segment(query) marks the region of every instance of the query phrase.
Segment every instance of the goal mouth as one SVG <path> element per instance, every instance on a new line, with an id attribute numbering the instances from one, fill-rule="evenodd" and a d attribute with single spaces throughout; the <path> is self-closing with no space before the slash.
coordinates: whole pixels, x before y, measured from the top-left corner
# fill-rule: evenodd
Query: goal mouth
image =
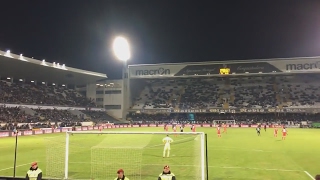
<path id="1" fill-rule="evenodd" d="M 162 171 L 164 165 L 169 165 L 172 169 L 173 173 L 177 173 L 179 178 L 205 180 L 206 174 L 205 141 L 205 134 L 202 132 L 146 132 L 102 131 L 67 131 L 65 137 L 51 138 L 46 139 L 47 143 L 46 150 L 47 161 L 46 176 L 52 179 L 112 179 L 117 178 L 117 169 L 124 169 L 125 175 L 131 180 L 151 180 L 158 176 Z M 173 141 L 169 147 L 169 151 L 165 147 L 163 140 L 168 135 Z M 167 154 L 163 157 L 164 149 Z"/>

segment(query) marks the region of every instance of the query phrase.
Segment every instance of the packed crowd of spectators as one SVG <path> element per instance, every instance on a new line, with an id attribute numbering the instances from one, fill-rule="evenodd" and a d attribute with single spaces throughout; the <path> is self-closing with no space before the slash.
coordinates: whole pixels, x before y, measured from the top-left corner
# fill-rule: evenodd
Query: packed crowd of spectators
<path id="1" fill-rule="evenodd" d="M 80 111 L 90 117 L 90 119 L 97 121 L 109 120 L 110 117 L 106 112 L 102 111 L 96 111 L 86 110 L 82 110 Z"/>
<path id="2" fill-rule="evenodd" d="M 0 106 L 0 130 L 13 130 L 14 128 L 21 129 L 37 128 L 42 127 L 42 128 L 47 127 L 52 127 L 53 125 L 57 126 L 58 122 L 62 127 L 69 125 L 78 125 L 82 122 L 87 121 L 101 122 L 106 121 L 110 121 L 110 117 L 103 111 L 94 111 L 88 110 L 80 111 L 84 114 L 79 114 L 79 116 L 72 114 L 70 110 L 45 109 L 32 109 L 35 113 L 31 115 L 31 114 L 26 113 L 25 108 L 17 107 L 8 107 Z M 87 119 L 84 119 L 83 115 L 87 115 Z"/>
<path id="3" fill-rule="evenodd" d="M 34 104 L 39 105 L 57 105 L 66 106 L 89 107 L 93 107 L 95 106 L 93 101 L 84 97 L 78 93 L 74 90 L 63 87 L 52 86 L 40 85 L 36 85 L 33 83 L 22 83 L 24 82 L 17 83 L 13 83 L 5 81 L 0 81 L 0 103 L 28 104 L 30 105 Z"/>
<path id="4" fill-rule="evenodd" d="M 67 110 L 48 109 L 32 109 L 37 112 L 36 113 L 35 116 L 37 116 L 41 119 L 44 119 L 48 121 L 55 121 L 62 122 L 71 121 L 75 121 L 79 120 L 79 117 L 76 115 L 71 114 L 71 112 Z"/>
<path id="5" fill-rule="evenodd" d="M 78 116 L 73 114 L 68 110 L 46 109 L 31 109 L 27 112 L 24 108 L 19 107 L 19 105 L 35 105 L 44 106 L 42 105 L 77 107 L 84 107 L 88 108 L 95 107 L 94 102 L 90 99 L 88 99 L 77 92 L 75 90 L 64 87 L 41 85 L 36 85 L 35 83 L 17 82 L 10 82 L 0 80 L 0 104 L 1 102 L 0 113 L 0 129 L 26 128 L 30 128 L 31 123 L 33 128 L 38 127 L 51 127 L 52 123 L 62 122 L 62 125 L 75 123 L 79 121 L 84 121 L 83 114 Z M 16 107 L 6 107 L 6 104 L 20 104 Z"/>
<path id="6" fill-rule="evenodd" d="M 298 74 L 300 75 L 280 76 L 258 76 L 230 77 L 195 78 L 188 78 L 173 80 L 166 80 L 162 79 L 154 80 L 147 80 L 146 84 L 139 97 L 134 99 L 133 109 L 149 109 L 168 108 L 193 109 L 212 108 L 216 107 L 221 108 L 262 108 L 293 107 L 320 106 L 320 93 L 318 90 L 320 86 L 318 82 L 320 75 L 314 74 Z"/>
<path id="7" fill-rule="evenodd" d="M 320 85 L 317 80 L 320 78 L 320 75 L 307 75 L 282 76 L 228 77 L 200 78 L 166 79 L 146 80 L 145 86 L 142 90 L 139 97 L 134 99 L 134 103 L 131 109 L 157 109 L 161 108 L 182 109 L 228 108 L 254 108 L 297 107 L 301 108 L 310 107 L 320 107 L 320 92 L 318 92 Z M 48 105 L 70 106 L 93 107 L 96 105 L 91 100 L 84 97 L 74 90 L 63 87 L 40 85 L 36 85 L 32 83 L 15 83 L 4 81 L 0 81 L 0 103 L 4 103 Z M 66 124 L 70 124 L 88 119 L 99 121 L 110 121 L 110 117 L 107 113 L 100 111 L 83 110 L 79 114 L 70 112 L 72 110 L 43 109 L 30 109 L 36 113 L 27 112 L 19 107 L 6 107 L 2 104 L 0 108 L 0 123 L 6 123 L 6 127 L 11 127 L 16 123 L 39 123 L 39 126 L 51 125 L 50 123 L 62 122 Z M 211 122 L 214 120 L 234 120 L 247 123 L 265 121 L 290 121 L 319 120 L 320 117 L 316 114 L 297 114 L 293 113 L 281 114 L 245 114 L 197 114 L 196 121 L 203 122 Z M 188 122 L 188 116 L 185 114 L 158 114 L 154 115 L 144 114 L 131 114 L 127 117 L 134 122 L 162 122 L 169 121 Z"/>
<path id="8" fill-rule="evenodd" d="M 1 122 L 12 123 L 16 122 L 21 123 L 29 123 L 33 121 L 37 121 L 37 118 L 33 116 L 27 114 L 18 107 L 12 107 L 8 108 L 4 107 L 0 107 L 0 124 Z"/>

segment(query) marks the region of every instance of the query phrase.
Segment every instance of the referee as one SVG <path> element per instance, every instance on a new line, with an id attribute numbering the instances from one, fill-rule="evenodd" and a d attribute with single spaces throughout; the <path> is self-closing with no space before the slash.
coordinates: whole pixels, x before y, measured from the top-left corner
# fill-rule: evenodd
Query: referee
<path id="1" fill-rule="evenodd" d="M 172 172 L 171 174 L 170 168 L 167 164 L 166 166 L 164 166 L 163 172 L 159 175 L 158 180 L 176 180 L 176 178 L 174 174 Z"/>

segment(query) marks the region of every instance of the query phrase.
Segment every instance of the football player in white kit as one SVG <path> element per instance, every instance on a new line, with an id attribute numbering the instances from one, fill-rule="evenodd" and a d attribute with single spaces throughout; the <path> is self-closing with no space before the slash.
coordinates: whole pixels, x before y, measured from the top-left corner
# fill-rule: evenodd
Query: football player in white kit
<path id="1" fill-rule="evenodd" d="M 167 157 L 169 157 L 170 155 L 170 145 L 173 141 L 173 139 L 169 137 L 169 135 L 166 136 L 168 137 L 163 138 L 163 140 L 162 140 L 165 145 L 164 144 L 163 158 L 165 158 L 166 156 L 166 151 L 167 153 Z"/>

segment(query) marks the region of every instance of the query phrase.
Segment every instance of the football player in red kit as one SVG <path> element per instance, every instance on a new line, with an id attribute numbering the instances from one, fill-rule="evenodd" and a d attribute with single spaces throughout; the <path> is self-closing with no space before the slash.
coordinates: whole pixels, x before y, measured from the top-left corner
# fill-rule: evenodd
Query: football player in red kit
<path id="1" fill-rule="evenodd" d="M 167 131 L 168 131 L 168 124 L 165 124 L 164 126 L 164 130 Z"/>
<path id="2" fill-rule="evenodd" d="M 221 136 L 220 125 L 219 127 L 218 125 L 217 130 L 217 134 L 220 139 Z"/>
<path id="3" fill-rule="evenodd" d="M 176 132 L 176 127 L 177 129 L 176 125 L 177 126 L 176 124 L 173 128 L 173 132 Z M 175 138 L 177 135 L 178 134 L 174 134 Z"/>
<path id="4" fill-rule="evenodd" d="M 282 132 L 282 140 L 285 140 L 287 135 L 287 131 L 285 127 L 283 127 Z"/>
<path id="5" fill-rule="evenodd" d="M 274 130 L 274 137 L 277 137 L 278 129 L 275 125 Z"/>
<path id="6" fill-rule="evenodd" d="M 223 127 L 224 128 L 223 133 L 226 133 L 227 135 L 227 126 L 228 125 L 224 124 Z"/>
<path id="7" fill-rule="evenodd" d="M 191 128 L 192 132 L 196 132 L 196 128 L 195 125 L 191 125 L 193 126 Z"/>

